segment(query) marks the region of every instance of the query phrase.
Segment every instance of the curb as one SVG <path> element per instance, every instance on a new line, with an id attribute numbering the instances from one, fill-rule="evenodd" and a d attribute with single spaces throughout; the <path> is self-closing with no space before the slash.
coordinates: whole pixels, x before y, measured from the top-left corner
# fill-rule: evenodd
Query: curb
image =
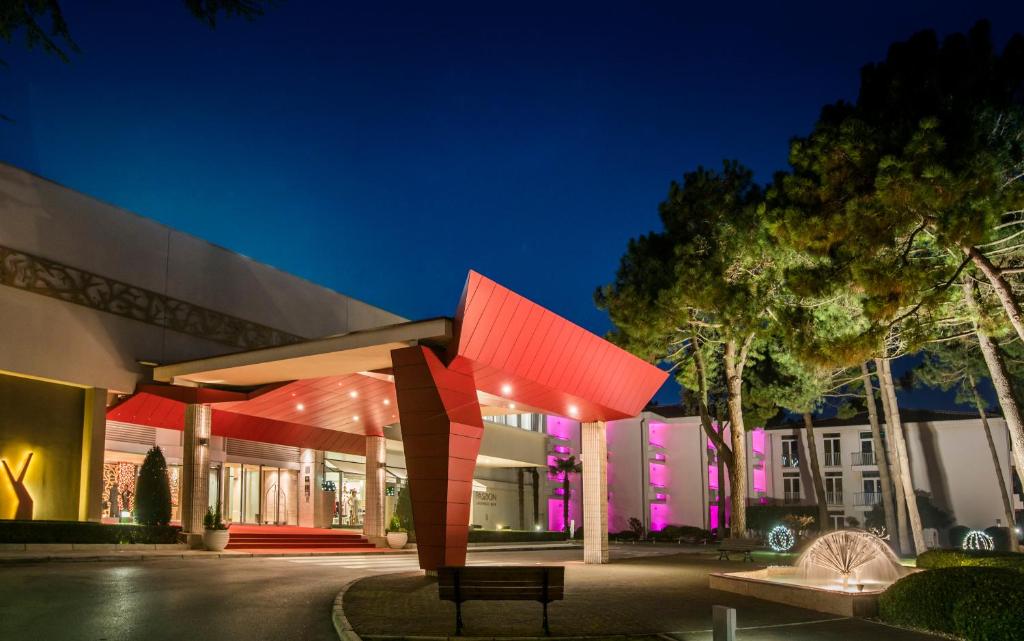
<path id="1" fill-rule="evenodd" d="M 333 603 L 331 616 L 334 627 L 340 641 L 362 641 L 360 635 L 354 631 L 344 612 L 343 601 L 344 595 L 353 584 L 365 577 L 361 577 L 349 581 L 342 586 Z"/>

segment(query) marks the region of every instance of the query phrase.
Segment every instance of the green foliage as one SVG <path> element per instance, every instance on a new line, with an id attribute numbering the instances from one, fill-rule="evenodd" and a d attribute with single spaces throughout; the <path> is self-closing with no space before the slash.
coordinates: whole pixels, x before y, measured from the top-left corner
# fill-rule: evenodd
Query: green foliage
<path id="1" fill-rule="evenodd" d="M 658 531 L 654 531 L 649 534 L 650 538 L 657 542 L 667 542 L 702 543 L 708 541 L 711 535 L 709 531 L 699 527 L 684 525 L 668 525 Z"/>
<path id="2" fill-rule="evenodd" d="M 181 529 L 177 526 L 114 525 L 91 522 L 57 521 L 0 521 L 0 543 L 65 543 L 120 544 L 177 544 L 177 536 Z"/>
<path id="3" fill-rule="evenodd" d="M 475 543 L 505 543 L 520 542 L 525 543 L 561 541 L 565 541 L 565 533 L 561 531 L 554 532 L 543 530 L 514 530 L 508 529 L 496 530 L 470 529 L 468 542 Z"/>
<path id="4" fill-rule="evenodd" d="M 628 521 L 629 527 L 634 539 L 638 541 L 644 539 L 645 529 L 641 521 L 634 517 L 630 517 Z"/>
<path id="5" fill-rule="evenodd" d="M 783 505 L 752 505 L 747 507 L 747 528 L 765 535 L 771 528 L 784 523 L 786 517 L 793 516 L 810 517 L 816 520 L 817 512 L 816 506 Z"/>
<path id="6" fill-rule="evenodd" d="M 399 524 L 403 531 L 414 532 L 413 511 L 412 512 L 411 493 L 408 481 L 401 488 L 398 494 L 394 516 L 399 520 Z"/>
<path id="7" fill-rule="evenodd" d="M 956 549 L 961 549 L 964 540 L 971 529 L 965 526 L 958 525 L 949 529 L 948 534 L 949 542 L 950 546 Z"/>
<path id="8" fill-rule="evenodd" d="M 222 519 L 221 506 L 219 501 L 214 508 L 209 508 L 204 516 L 204 528 L 208 530 L 226 530 L 228 527 Z"/>
<path id="9" fill-rule="evenodd" d="M 935 505 L 930 494 L 921 490 L 916 490 L 916 501 L 923 528 L 933 528 L 937 530 L 942 530 L 948 527 L 954 520 L 951 515 L 939 507 Z"/>
<path id="10" fill-rule="evenodd" d="M 928 550 L 917 557 L 917 567 L 931 569 L 958 567 L 993 567 L 1013 570 L 1024 572 L 1024 554 L 1011 552 L 975 550 L 977 551 L 968 551 L 959 549 Z"/>
<path id="11" fill-rule="evenodd" d="M 136 488 L 135 507 L 135 517 L 140 524 L 152 526 L 165 526 L 169 524 L 171 516 L 172 508 L 170 485 L 166 461 L 161 450 L 157 445 L 148 451 L 140 470 Z"/>
<path id="12" fill-rule="evenodd" d="M 1010 551 L 1010 537 L 1009 530 L 1005 527 L 990 526 L 983 531 L 994 540 L 994 547 L 996 551 Z"/>
<path id="13" fill-rule="evenodd" d="M 388 528 L 387 526 L 386 532 L 393 533 L 407 532 L 407 530 L 402 526 L 400 517 L 396 514 L 393 514 L 390 521 Z"/>
<path id="14" fill-rule="evenodd" d="M 1020 631 L 1024 623 L 1024 574 L 999 568 L 957 567 L 931 570 L 912 574 L 899 580 L 883 593 L 879 600 L 879 616 L 883 621 L 957 636 L 972 641 L 1007 641 L 1020 638 Z"/>

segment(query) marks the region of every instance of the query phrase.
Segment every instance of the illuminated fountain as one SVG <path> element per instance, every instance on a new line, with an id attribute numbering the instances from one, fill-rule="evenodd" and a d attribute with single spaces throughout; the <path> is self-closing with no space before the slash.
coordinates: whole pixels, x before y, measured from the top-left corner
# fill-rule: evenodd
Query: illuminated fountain
<path id="1" fill-rule="evenodd" d="M 773 567 L 747 572 L 712 574 L 710 587 L 764 599 L 846 616 L 872 616 L 877 610 L 877 597 L 892 583 L 909 572 L 883 540 L 866 530 L 846 529 L 827 533 L 814 541 L 803 553 L 794 567 Z"/>

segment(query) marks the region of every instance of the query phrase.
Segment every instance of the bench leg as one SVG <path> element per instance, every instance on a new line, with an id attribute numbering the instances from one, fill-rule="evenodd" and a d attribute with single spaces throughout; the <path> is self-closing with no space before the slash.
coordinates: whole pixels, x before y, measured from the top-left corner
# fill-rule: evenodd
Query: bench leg
<path id="1" fill-rule="evenodd" d="M 549 624 L 548 619 L 548 603 L 545 601 L 543 604 L 543 626 L 545 634 L 546 635 L 550 636 Z"/>
<path id="2" fill-rule="evenodd" d="M 456 601 L 456 636 L 460 636 L 463 628 L 463 622 L 461 614 L 461 601 Z"/>
<path id="3" fill-rule="evenodd" d="M 729 557 L 729 553 L 726 551 L 720 551 L 719 554 L 718 560 L 726 560 L 726 561 L 730 560 Z"/>
<path id="4" fill-rule="evenodd" d="M 750 551 L 746 551 L 745 553 L 744 560 L 749 562 L 753 562 L 752 555 Z"/>

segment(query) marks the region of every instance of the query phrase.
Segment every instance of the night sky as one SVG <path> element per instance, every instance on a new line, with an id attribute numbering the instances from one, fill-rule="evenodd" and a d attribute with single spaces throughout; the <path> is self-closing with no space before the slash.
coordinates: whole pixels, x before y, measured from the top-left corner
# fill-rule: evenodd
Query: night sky
<path id="1" fill-rule="evenodd" d="M 788 138 L 809 130 L 822 103 L 855 97 L 860 65 L 883 57 L 888 44 L 929 26 L 942 33 L 967 30 L 978 18 L 989 17 L 999 41 L 1024 28 L 1024 2 L 1004 2 L 713 3 L 644 3 L 640 9 L 587 3 L 385 3 L 284 1 L 254 22 L 225 19 L 212 31 L 174 1 L 64 1 L 65 15 L 81 51 L 68 64 L 16 42 L 1 46 L 0 111 L 16 121 L 0 124 L 0 159 L 412 319 L 453 313 L 467 270 L 474 268 L 599 334 L 610 324 L 593 303 L 593 289 L 611 280 L 628 238 L 658 227 L 657 208 L 671 180 L 700 164 L 717 166 L 723 158 L 736 158 L 752 167 L 761 181 L 785 166 Z M 937 394 L 918 392 L 903 400 L 908 406 L 947 405 Z M 667 386 L 658 400 L 673 403 L 678 392 Z"/>

